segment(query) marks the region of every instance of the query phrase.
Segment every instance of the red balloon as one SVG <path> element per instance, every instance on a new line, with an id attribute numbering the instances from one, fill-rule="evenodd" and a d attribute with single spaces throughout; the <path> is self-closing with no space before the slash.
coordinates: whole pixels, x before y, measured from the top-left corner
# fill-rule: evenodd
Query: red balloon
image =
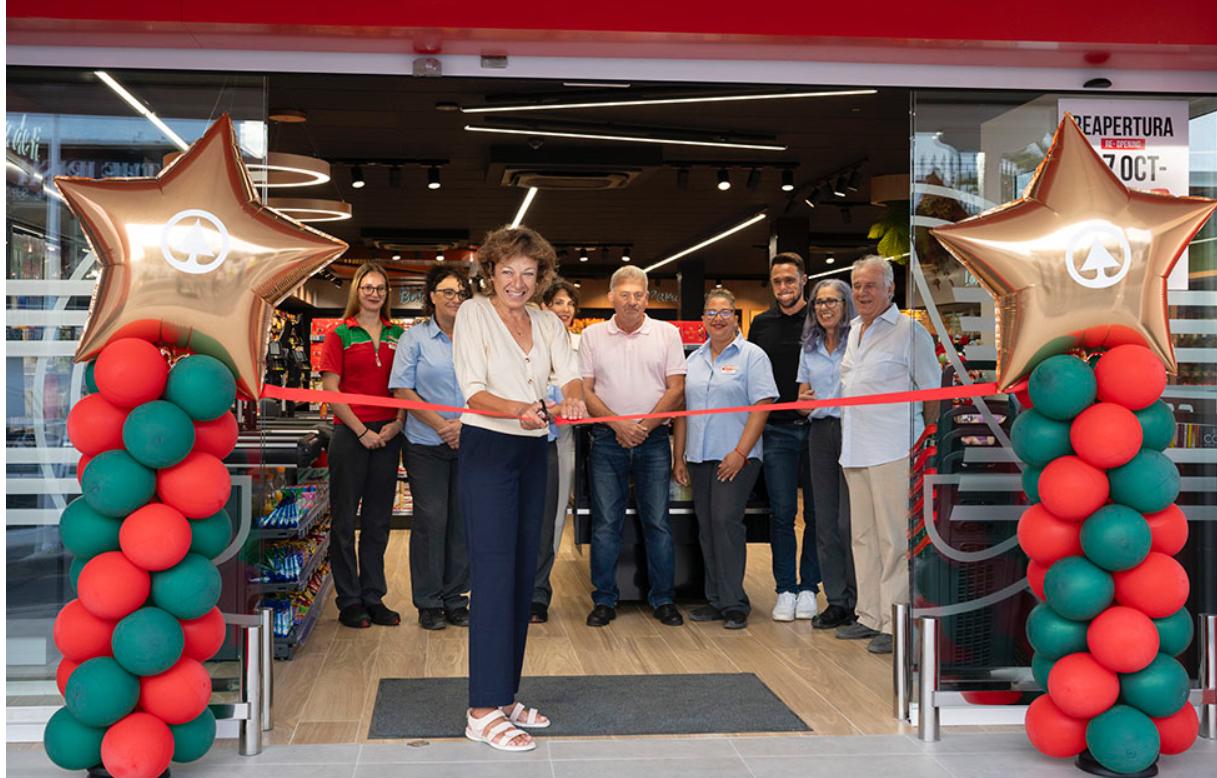
<path id="1" fill-rule="evenodd" d="M 1097 468 L 1106 470 L 1127 464 L 1142 448 L 1143 430 L 1136 416 L 1124 406 L 1113 403 L 1101 402 L 1090 406 L 1074 419 L 1070 428 L 1070 441 L 1075 452 L 1083 461 Z"/>
<path id="2" fill-rule="evenodd" d="M 1015 394 L 1021 408 L 1026 409 L 1032 409 L 1034 405 L 1029 393 L 1029 380 L 1024 378 L 1009 387 L 1009 392 Z"/>
<path id="3" fill-rule="evenodd" d="M 1187 703 L 1175 713 L 1167 717 L 1151 719 L 1160 734 L 1160 753 L 1170 755 L 1182 753 L 1190 748 L 1198 736 L 1199 726 L 1199 720 L 1194 705 Z"/>
<path id="4" fill-rule="evenodd" d="M 1159 652 L 1159 633 L 1151 619 L 1139 610 L 1123 606 L 1112 606 L 1101 613 L 1091 622 L 1087 632 L 1087 643 L 1091 654 L 1099 664 L 1116 673 L 1134 673 L 1147 667 Z"/>
<path id="5" fill-rule="evenodd" d="M 1082 521 L 1107 502 L 1109 495 L 1109 484 L 1104 472 L 1087 463 L 1077 456 L 1069 455 L 1056 458 L 1042 469 L 1038 482 L 1038 491 L 1042 506 L 1055 516 L 1066 521 Z"/>
<path id="6" fill-rule="evenodd" d="M 72 673 L 80 664 L 65 657 L 60 662 L 56 670 L 56 682 L 60 695 L 66 697 L 66 685 Z"/>
<path id="7" fill-rule="evenodd" d="M 193 720 L 207 707 L 211 692 L 211 680 L 204 666 L 195 659 L 184 657 L 162 674 L 140 678 L 139 707 L 171 725 L 182 724 Z"/>
<path id="8" fill-rule="evenodd" d="M 209 660 L 218 652 L 226 637 L 226 626 L 219 608 L 215 607 L 197 619 L 180 621 L 185 638 L 183 655 L 201 662 Z"/>
<path id="9" fill-rule="evenodd" d="M 109 343 L 98 355 L 94 368 L 94 379 L 101 395 L 115 405 L 128 409 L 159 398 L 165 390 L 169 369 L 168 363 L 157 347 L 147 341 L 135 338 L 120 338 Z"/>
<path id="10" fill-rule="evenodd" d="M 177 509 L 188 518 L 196 519 L 207 518 L 213 515 L 227 504 L 231 488 L 231 480 L 224 464 L 214 455 L 195 451 L 191 453 L 180 463 L 172 467 L 159 470 L 157 474 L 157 493 L 161 500 Z"/>
<path id="11" fill-rule="evenodd" d="M 102 740 L 101 753 L 103 766 L 115 778 L 158 778 L 169 767 L 174 751 L 174 742 L 171 730 L 165 723 L 153 715 L 138 711 L 128 715 L 110 727 Z"/>
<path id="12" fill-rule="evenodd" d="M 1129 570 L 1112 573 L 1115 584 L 1115 599 L 1118 604 L 1135 608 L 1151 618 L 1163 618 L 1176 612 L 1186 603 L 1190 589 L 1188 576 L 1183 566 L 1172 557 L 1152 550 L 1141 564 Z"/>
<path id="13" fill-rule="evenodd" d="M 84 454 L 94 456 L 105 451 L 123 448 L 122 427 L 128 413 L 127 409 L 120 408 L 109 402 L 101 394 L 90 394 L 78 401 L 69 411 L 66 422 L 67 434 L 73 445 Z"/>
<path id="14" fill-rule="evenodd" d="M 82 479 L 85 469 L 93 457 L 87 454 L 82 454 L 78 461 L 76 477 L 77 477 L 78 483 L 82 483 Z"/>
<path id="15" fill-rule="evenodd" d="M 230 454 L 236 445 L 239 434 L 239 429 L 236 417 L 232 412 L 226 412 L 215 420 L 203 422 L 198 421 L 194 422 L 196 435 L 195 439 L 194 450 L 212 455 L 222 460 Z"/>
<path id="16" fill-rule="evenodd" d="M 1044 586 L 1044 581 L 1047 571 L 1047 567 L 1041 565 L 1033 560 L 1031 560 L 1028 565 L 1026 572 L 1028 584 L 1034 596 L 1041 602 L 1045 601 Z"/>
<path id="17" fill-rule="evenodd" d="M 1089 653 L 1079 652 L 1062 657 L 1053 665 L 1048 677 L 1048 691 L 1054 703 L 1066 715 L 1081 719 L 1088 720 L 1110 708 L 1117 700 L 1120 689 L 1118 676 L 1098 663 Z"/>
<path id="18" fill-rule="evenodd" d="M 1083 554 L 1080 542 L 1081 525 L 1076 522 L 1068 522 L 1055 517 L 1039 503 L 1028 507 L 1018 522 L 1017 532 L 1020 546 L 1028 557 L 1046 568 L 1061 558 Z"/>
<path id="19" fill-rule="evenodd" d="M 1042 695 L 1031 702 L 1025 715 L 1025 726 L 1028 738 L 1038 751 L 1047 756 L 1057 758 L 1072 758 L 1086 749 L 1085 731 L 1089 721 L 1068 716 L 1054 703 L 1049 695 Z"/>
<path id="20" fill-rule="evenodd" d="M 151 581 L 149 574 L 135 565 L 119 550 L 100 554 L 88 561 L 80 573 L 77 589 L 80 603 L 98 618 L 119 620 L 144 605 L 149 596 Z"/>
<path id="21" fill-rule="evenodd" d="M 58 614 L 53 625 L 53 641 L 63 656 L 67 659 L 80 663 L 92 658 L 111 655 L 111 638 L 116 622 L 111 620 L 99 618 L 87 610 L 78 598 L 67 603 Z"/>
<path id="22" fill-rule="evenodd" d="M 1139 410 L 1152 404 L 1161 396 L 1166 384 L 1166 376 L 1164 364 L 1147 347 L 1140 345 L 1123 345 L 1111 349 L 1102 356 L 1095 367 L 1097 386 L 1097 397 L 1099 401 L 1116 403 L 1132 410 Z"/>
<path id="23" fill-rule="evenodd" d="M 153 571 L 166 570 L 181 561 L 189 551 L 192 536 L 189 523 L 179 510 L 160 503 L 150 503 L 130 514 L 121 524 L 119 539 L 123 554 L 133 563 L 144 570 Z"/>
<path id="24" fill-rule="evenodd" d="M 1169 556 L 1173 556 L 1179 552 L 1187 542 L 1189 531 L 1186 517 L 1178 506 L 1173 503 L 1165 509 L 1159 512 L 1145 515 L 1151 531 L 1152 539 L 1151 550 L 1163 553 Z"/>

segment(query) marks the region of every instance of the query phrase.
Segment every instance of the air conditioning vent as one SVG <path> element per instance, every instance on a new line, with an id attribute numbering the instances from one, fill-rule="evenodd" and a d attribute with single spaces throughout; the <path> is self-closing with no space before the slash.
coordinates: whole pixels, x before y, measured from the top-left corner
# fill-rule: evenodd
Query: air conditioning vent
<path id="1" fill-rule="evenodd" d="M 503 169 L 502 185 L 508 186 L 546 190 L 588 191 L 625 188 L 643 172 L 638 169 L 593 170 L 556 170 L 517 168 L 507 167 Z"/>

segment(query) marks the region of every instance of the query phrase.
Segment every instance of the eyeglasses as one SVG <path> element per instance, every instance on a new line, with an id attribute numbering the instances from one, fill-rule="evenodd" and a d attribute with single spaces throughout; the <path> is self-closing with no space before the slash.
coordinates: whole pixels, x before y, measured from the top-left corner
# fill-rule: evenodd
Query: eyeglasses
<path id="1" fill-rule="evenodd" d="M 725 319 L 734 317 L 735 313 L 733 309 L 726 309 L 710 310 L 708 309 L 703 312 L 703 316 L 709 319 L 713 319 L 717 317 Z"/>
<path id="2" fill-rule="evenodd" d="M 814 307 L 835 307 L 841 304 L 843 300 L 839 298 L 831 298 L 827 299 L 818 299 L 813 302 Z"/>
<path id="3" fill-rule="evenodd" d="M 363 293 L 371 295 L 384 295 L 387 291 L 387 287 L 383 285 L 362 285 L 358 288 Z"/>
<path id="4" fill-rule="evenodd" d="M 443 296 L 444 300 L 451 301 L 454 299 L 459 299 L 464 300 L 469 298 L 469 293 L 463 289 L 449 289 L 435 289 L 434 292 Z"/>

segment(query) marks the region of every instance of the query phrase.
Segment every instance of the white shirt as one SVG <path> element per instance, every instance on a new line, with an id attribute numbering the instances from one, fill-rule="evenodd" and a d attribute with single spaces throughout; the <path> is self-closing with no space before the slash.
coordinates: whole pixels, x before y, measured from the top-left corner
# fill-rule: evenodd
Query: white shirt
<path id="1" fill-rule="evenodd" d="M 476 295 L 458 309 L 453 331 L 453 360 L 458 383 L 465 400 L 482 391 L 510 400 L 530 403 L 545 398 L 547 385 L 563 386 L 580 378 L 577 361 L 565 328 L 555 314 L 530 306 L 526 308 L 531 323 L 532 349 L 525 355 L 487 296 Z M 502 433 L 523 436 L 546 437 L 548 429 L 524 430 L 515 418 L 506 419 L 466 413 L 461 416 L 462 423 Z"/>
<path id="2" fill-rule="evenodd" d="M 853 318 L 845 352 L 840 365 L 841 396 L 845 397 L 923 389 L 938 388 L 941 384 L 941 372 L 934 350 L 933 339 L 922 325 L 901 313 L 894 303 L 863 332 L 861 316 Z M 842 407 L 842 445 L 840 463 L 842 467 L 872 467 L 905 458 L 924 428 L 920 402 Z"/>

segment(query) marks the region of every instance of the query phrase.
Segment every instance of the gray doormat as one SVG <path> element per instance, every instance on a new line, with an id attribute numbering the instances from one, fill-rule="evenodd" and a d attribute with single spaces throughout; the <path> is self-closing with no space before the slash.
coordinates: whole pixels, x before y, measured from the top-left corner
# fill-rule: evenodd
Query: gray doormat
<path id="1" fill-rule="evenodd" d="M 537 707 L 555 723 L 549 728 L 537 732 L 549 736 L 605 736 L 760 732 L 807 732 L 811 729 L 752 673 L 721 674 L 560 676 L 527 677 L 522 680 L 519 701 Z M 463 736 L 468 692 L 468 678 L 381 679 L 367 738 L 371 739 L 451 738 Z"/>

